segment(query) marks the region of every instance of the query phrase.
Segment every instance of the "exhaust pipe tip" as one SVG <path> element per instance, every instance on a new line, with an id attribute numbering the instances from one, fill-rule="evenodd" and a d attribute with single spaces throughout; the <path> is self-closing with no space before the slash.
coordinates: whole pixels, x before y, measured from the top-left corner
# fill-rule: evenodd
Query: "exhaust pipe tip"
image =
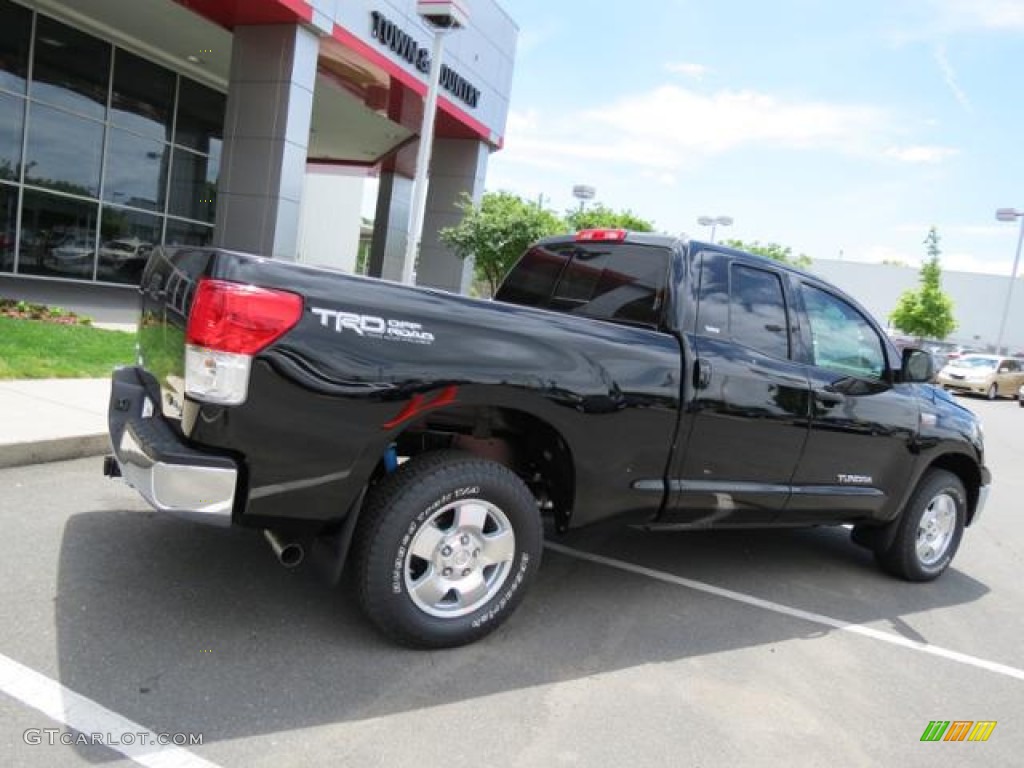
<path id="1" fill-rule="evenodd" d="M 301 564 L 304 559 L 305 554 L 303 546 L 297 542 L 284 540 L 275 532 L 264 528 L 263 533 L 265 538 L 281 565 L 286 568 L 293 568 Z"/>

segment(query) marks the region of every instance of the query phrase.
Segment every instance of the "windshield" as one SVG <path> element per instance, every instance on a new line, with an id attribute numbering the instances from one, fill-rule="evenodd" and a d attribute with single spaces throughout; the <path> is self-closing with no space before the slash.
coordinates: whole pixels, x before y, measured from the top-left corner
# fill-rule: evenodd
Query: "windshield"
<path id="1" fill-rule="evenodd" d="M 955 361 L 955 364 L 960 367 L 964 367 L 982 369 L 995 369 L 999 360 L 981 357 L 965 356 Z"/>

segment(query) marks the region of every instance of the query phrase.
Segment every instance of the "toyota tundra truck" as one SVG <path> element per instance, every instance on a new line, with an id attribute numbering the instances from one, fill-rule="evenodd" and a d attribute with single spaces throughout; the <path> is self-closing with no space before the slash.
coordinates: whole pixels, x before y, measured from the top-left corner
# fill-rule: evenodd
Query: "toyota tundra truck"
<path id="1" fill-rule="evenodd" d="M 538 570 L 544 537 L 614 517 L 652 531 L 740 527 L 851 525 L 854 542 L 872 549 L 881 568 L 908 581 L 930 581 L 948 569 L 966 528 L 979 519 L 990 485 L 980 422 L 933 385 L 931 356 L 921 350 L 898 351 L 869 313 L 838 289 L 808 272 L 716 244 L 619 230 L 587 230 L 536 242 L 511 270 L 492 301 L 217 249 L 156 249 L 142 275 L 137 365 L 115 371 L 109 408 L 108 475 L 121 476 L 160 512 L 200 522 L 260 530 L 284 565 L 295 565 L 307 554 L 332 583 L 347 569 L 364 612 L 386 636 L 405 645 L 433 648 L 468 644 L 493 630 L 514 612 Z"/>

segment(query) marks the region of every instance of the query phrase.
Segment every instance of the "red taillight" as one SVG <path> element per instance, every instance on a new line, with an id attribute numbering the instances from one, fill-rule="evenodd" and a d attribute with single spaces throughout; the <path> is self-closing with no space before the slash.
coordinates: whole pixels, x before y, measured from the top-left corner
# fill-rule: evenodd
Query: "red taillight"
<path id="1" fill-rule="evenodd" d="M 627 235 L 627 231 L 623 229 L 585 229 L 577 232 L 575 237 L 576 241 L 596 242 L 597 241 L 614 241 L 619 242 L 624 241 Z"/>
<path id="2" fill-rule="evenodd" d="M 301 317 L 303 302 L 298 294 L 212 279 L 203 279 L 199 283 L 187 325 L 187 343 L 208 349 L 253 356 L 295 326 Z"/>

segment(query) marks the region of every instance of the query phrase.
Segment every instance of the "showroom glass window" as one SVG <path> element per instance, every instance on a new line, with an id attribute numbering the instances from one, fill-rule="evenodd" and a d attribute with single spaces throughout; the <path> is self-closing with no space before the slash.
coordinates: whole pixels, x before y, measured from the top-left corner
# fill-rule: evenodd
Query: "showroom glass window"
<path id="1" fill-rule="evenodd" d="M 0 272 L 134 285 L 152 248 L 162 243 L 204 245 L 212 240 L 216 185 L 219 173 L 225 101 L 225 95 L 105 40 L 9 0 L 0 0 Z"/>
<path id="2" fill-rule="evenodd" d="M 18 184 L 21 166 L 28 69 L 32 18 L 31 12 L 23 7 L 12 3 L 0 2 L 0 273 L 13 271 L 15 267 L 18 209 Z"/>

